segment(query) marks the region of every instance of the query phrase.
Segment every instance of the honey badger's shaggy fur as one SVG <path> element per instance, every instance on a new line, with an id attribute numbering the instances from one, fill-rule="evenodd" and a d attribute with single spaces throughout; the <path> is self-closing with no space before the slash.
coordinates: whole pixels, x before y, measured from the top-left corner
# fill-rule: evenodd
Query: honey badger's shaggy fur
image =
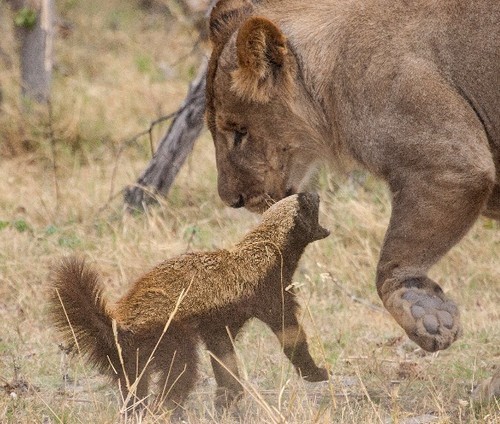
<path id="1" fill-rule="evenodd" d="M 327 370 L 317 367 L 309 353 L 305 334 L 297 320 L 298 304 L 292 292 L 285 290 L 290 284 L 299 260 L 307 244 L 328 236 L 328 231 L 318 224 L 318 195 L 303 193 L 283 200 L 274 205 L 263 215 L 262 222 L 231 249 L 205 253 L 190 253 L 165 261 L 136 281 L 126 295 L 113 307 L 107 305 L 97 274 L 78 259 L 65 259 L 56 270 L 51 298 L 51 310 L 55 323 L 70 344 L 75 337 L 79 348 L 102 372 L 119 379 L 122 387 L 127 388 L 144 372 L 138 383 L 135 395 L 138 400 L 148 396 L 151 377 L 156 374 L 160 375 L 159 384 L 167 400 L 167 406 L 172 409 L 181 404 L 195 383 L 197 368 L 196 345 L 200 337 L 215 357 L 212 364 L 218 386 L 216 404 L 220 407 L 226 406 L 242 392 L 232 340 L 250 318 L 258 318 L 267 324 L 280 340 L 285 353 L 300 374 L 309 381 L 320 381 L 328 378 Z M 185 295 L 166 333 L 160 336 L 183 291 Z M 122 367 L 112 326 L 112 320 L 116 321 L 116 337 L 121 347 L 124 366 Z M 146 368 L 150 354 L 153 359 Z"/>
<path id="2" fill-rule="evenodd" d="M 482 0 L 253 0 L 219 0 L 211 15 L 210 30 L 213 47 L 207 79 L 207 122 L 214 138 L 220 197 L 229 205 L 262 212 L 271 200 L 278 200 L 302 188 L 315 162 L 334 156 L 349 156 L 386 181 L 392 195 L 392 214 L 377 268 L 376 286 L 384 305 L 412 339 L 427 351 L 446 349 L 461 334 L 460 317 L 456 306 L 427 274 L 430 267 L 458 242 L 482 213 L 500 220 L 500 1 Z"/>

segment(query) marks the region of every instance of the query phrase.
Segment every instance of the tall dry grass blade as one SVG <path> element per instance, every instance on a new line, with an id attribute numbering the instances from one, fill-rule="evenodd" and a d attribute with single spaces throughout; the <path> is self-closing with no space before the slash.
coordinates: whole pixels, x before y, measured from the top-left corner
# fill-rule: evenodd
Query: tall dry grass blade
<path id="1" fill-rule="evenodd" d="M 215 359 L 234 379 L 240 383 L 243 388 L 256 402 L 266 413 L 272 423 L 281 424 L 286 422 L 285 418 L 280 411 L 275 408 L 270 406 L 265 400 L 259 392 L 252 386 L 243 381 L 239 378 L 229 369 L 225 365 L 221 360 L 210 352 L 209 353 L 210 357 Z"/>
<path id="2" fill-rule="evenodd" d="M 54 185 L 55 197 L 55 216 L 59 216 L 60 192 L 58 174 L 58 167 L 57 150 L 55 134 L 54 129 L 54 124 L 53 109 L 51 100 L 47 100 L 48 118 L 48 136 L 51 148 L 52 162 L 52 168 Z"/>
<path id="3" fill-rule="evenodd" d="M 61 424 L 63 424 L 65 423 L 56 413 L 40 394 L 35 390 L 34 392 L 36 396 L 45 406 L 53 415 L 56 420 Z"/>
<path id="4" fill-rule="evenodd" d="M 337 398 L 333 384 L 332 377 L 330 373 L 330 377 L 327 382 L 330 395 L 332 402 L 333 410 L 337 410 L 337 402 L 336 398 Z M 311 310 L 309 302 L 307 302 L 305 308 L 307 312 L 312 323 L 312 327 L 316 330 L 316 337 L 321 341 L 319 327 L 316 322 Z M 326 351 L 322 342 L 319 343 L 319 344 L 324 364 L 326 367 L 328 362 L 327 359 L 327 355 Z M 326 368 L 330 371 L 328 367 Z"/>
<path id="5" fill-rule="evenodd" d="M 113 329 L 113 333 L 115 337 L 115 342 L 123 371 L 126 381 L 127 389 L 128 393 L 121 408 L 121 413 L 129 409 L 128 405 L 132 397 L 135 396 L 135 392 L 140 381 L 142 379 L 147 368 L 150 364 L 154 357 L 154 355 L 178 310 L 182 302 L 191 288 L 194 278 L 194 276 L 187 288 L 182 290 L 177 300 L 173 310 L 170 314 L 166 324 L 164 326 L 161 334 L 158 339 L 145 364 L 139 375 L 136 378 L 132 385 L 130 383 L 129 378 L 125 370 L 125 365 L 123 359 L 122 349 L 118 340 L 117 325 L 115 320 L 112 321 Z M 139 402 L 143 403 L 145 399 L 140 399 Z M 179 375 L 175 381 L 180 377 Z"/>
<path id="6" fill-rule="evenodd" d="M 66 320 L 71 331 L 72 337 L 74 341 L 77 348 L 78 354 L 81 355 L 82 353 L 75 333 L 74 328 L 70 320 L 63 302 L 58 289 L 55 289 L 60 304 L 63 310 Z M 91 394 L 92 392 L 93 400 L 94 404 L 97 404 L 97 399 L 94 392 L 90 389 L 90 386 L 88 386 L 88 390 Z M 85 374 L 88 378 L 88 376 L 85 371 Z M 110 363 L 111 365 L 111 361 L 109 361 Z"/>
<path id="7" fill-rule="evenodd" d="M 81 354 L 81 352 L 79 344 L 73 327 L 71 323 L 65 307 L 61 297 L 58 289 L 55 289 L 58 298 L 66 318 L 68 325 L 70 328 L 74 342 L 77 347 L 78 353 Z"/>
<path id="8" fill-rule="evenodd" d="M 366 387 L 366 386 L 362 380 L 358 367 L 355 367 L 355 372 L 357 377 L 359 381 L 364 394 L 377 418 L 378 422 L 381 424 L 385 424 L 384 421 L 381 416 L 380 413 L 372 399 Z"/>

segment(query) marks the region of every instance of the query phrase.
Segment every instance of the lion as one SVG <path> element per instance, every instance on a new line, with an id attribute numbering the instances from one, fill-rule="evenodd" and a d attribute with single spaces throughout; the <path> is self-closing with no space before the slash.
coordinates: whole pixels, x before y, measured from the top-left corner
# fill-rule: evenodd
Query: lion
<path id="1" fill-rule="evenodd" d="M 318 223 L 319 197 L 312 193 L 300 193 L 275 204 L 263 214 L 261 223 L 231 249 L 186 254 L 166 260 L 138 279 L 114 306 L 110 306 L 104 295 L 99 275 L 82 260 L 74 257 L 66 258 L 55 268 L 50 295 L 50 308 L 53 321 L 69 345 L 73 344 L 103 373 L 118 381 L 127 396 L 128 407 L 141 407 L 150 394 L 151 383 L 156 380 L 162 391 L 153 404 L 164 405 L 178 415 L 184 401 L 196 382 L 198 362 L 197 347 L 201 339 L 211 354 L 211 362 L 217 384 L 215 405 L 218 411 L 223 412 L 243 393 L 233 342 L 246 322 L 254 317 L 267 324 L 278 338 L 285 354 L 303 378 L 311 383 L 329 379 L 328 370 L 317 366 L 309 352 L 306 335 L 298 319 L 299 305 L 294 293 L 292 278 L 304 249 L 311 242 L 325 238 L 330 232 Z"/>
<path id="2" fill-rule="evenodd" d="M 316 164 L 325 159 L 333 163 L 343 157 L 350 158 L 386 182 L 392 196 L 392 213 L 379 258 L 376 275 L 376 287 L 383 304 L 411 339 L 428 352 L 448 348 L 462 334 L 458 307 L 428 275 L 428 270 L 464 236 L 481 214 L 500 220 L 500 2 L 485 0 L 404 1 L 400 0 L 318 0 L 310 3 L 300 0 L 221 0 L 212 11 L 209 24 L 212 49 L 207 76 L 207 122 L 215 144 L 219 196 L 230 206 L 261 212 L 274 202 L 303 189 Z"/>

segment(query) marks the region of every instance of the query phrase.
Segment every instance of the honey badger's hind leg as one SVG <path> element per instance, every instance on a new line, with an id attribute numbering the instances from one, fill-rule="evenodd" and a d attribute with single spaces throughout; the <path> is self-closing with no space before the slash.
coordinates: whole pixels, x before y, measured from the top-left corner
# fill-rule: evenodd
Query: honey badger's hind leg
<path id="1" fill-rule="evenodd" d="M 227 327 L 222 323 L 206 324 L 199 328 L 204 342 L 211 355 L 210 358 L 212 367 L 217 384 L 215 403 L 215 407 L 218 413 L 222 413 L 232 405 L 243 393 L 243 387 L 240 381 L 236 354 L 233 345 L 233 341 L 244 324 L 245 319 L 234 319 Z"/>
<path id="2" fill-rule="evenodd" d="M 158 389 L 156 400 L 157 407 L 164 407 L 173 412 L 173 416 L 178 418 L 182 417 L 184 401 L 195 386 L 198 374 L 198 353 L 197 349 L 198 341 L 198 337 L 190 327 L 181 325 L 177 323 L 172 323 L 167 331 L 162 337 L 153 355 L 153 359 L 150 365 L 153 372 L 159 376 L 157 383 Z"/>
<path id="3" fill-rule="evenodd" d="M 113 365 L 123 398 L 127 406 L 129 412 L 133 411 L 138 412 L 142 410 L 149 401 L 149 392 L 151 373 L 151 369 L 146 366 L 150 350 L 150 346 L 147 345 L 148 340 L 141 337 L 130 337 L 130 341 L 127 335 L 118 333 L 118 341 L 120 346 L 121 354 L 121 360 L 117 363 Z"/>

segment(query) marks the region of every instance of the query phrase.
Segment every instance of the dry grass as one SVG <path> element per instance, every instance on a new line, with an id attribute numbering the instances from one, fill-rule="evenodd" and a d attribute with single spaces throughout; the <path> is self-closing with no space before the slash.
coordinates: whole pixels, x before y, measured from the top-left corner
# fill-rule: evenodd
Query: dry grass
<path id="1" fill-rule="evenodd" d="M 225 208 L 216 195 L 213 150 L 207 133 L 202 136 L 167 200 L 143 216 L 124 216 L 121 197 L 109 196 L 134 181 L 148 159 L 147 139 L 126 149 L 114 173 L 120 141 L 145 128 L 153 118 L 175 109 L 182 99 L 196 55 L 186 57 L 196 37 L 187 26 L 169 17 L 140 10 L 131 2 L 65 1 L 59 2 L 61 15 L 75 24 L 71 36 L 58 42 L 53 104 L 56 168 L 47 129 L 49 121 L 43 111 L 28 125 L 18 111 L 16 64 L 0 68 L 0 79 L 4 95 L 0 118 L 0 139 L 3 155 L 0 177 L 0 423 L 98 423 L 125 422 L 127 417 L 119 413 L 123 401 L 119 392 L 80 359 L 66 354 L 58 345 L 57 338 L 46 319 L 45 293 L 51 263 L 66 254 L 83 253 L 102 272 L 109 294 L 118 298 L 131 280 L 162 259 L 187 251 L 229 246 L 259 219 L 248 212 Z M 311 339 L 313 355 L 332 369 L 333 377 L 329 385 L 305 383 L 296 376 L 281 352 L 270 330 L 254 322 L 236 344 L 248 393 L 239 406 L 240 418 L 225 417 L 222 422 L 361 423 L 493 423 L 500 421 L 499 404 L 476 406 L 469 401 L 470 390 L 499 364 L 500 234 L 498 223 L 482 218 L 464 240 L 431 273 L 461 306 L 465 335 L 449 349 L 438 354 L 426 354 L 409 341 L 381 306 L 373 284 L 378 252 L 391 209 L 384 186 L 370 177 L 344 178 L 321 173 L 317 186 L 322 198 L 321 222 L 333 231 L 330 237 L 309 247 L 296 274 L 304 307 L 304 322 Z M 216 422 L 212 404 L 214 381 L 205 353 L 199 384 L 186 405 L 188 423 Z M 7 32 L 0 42 L 3 53 L 12 54 L 12 35 Z M 128 422 L 162 422 L 164 415 L 128 418 Z M 8 16 L 2 2 L 0 10 L 2 29 Z"/>

